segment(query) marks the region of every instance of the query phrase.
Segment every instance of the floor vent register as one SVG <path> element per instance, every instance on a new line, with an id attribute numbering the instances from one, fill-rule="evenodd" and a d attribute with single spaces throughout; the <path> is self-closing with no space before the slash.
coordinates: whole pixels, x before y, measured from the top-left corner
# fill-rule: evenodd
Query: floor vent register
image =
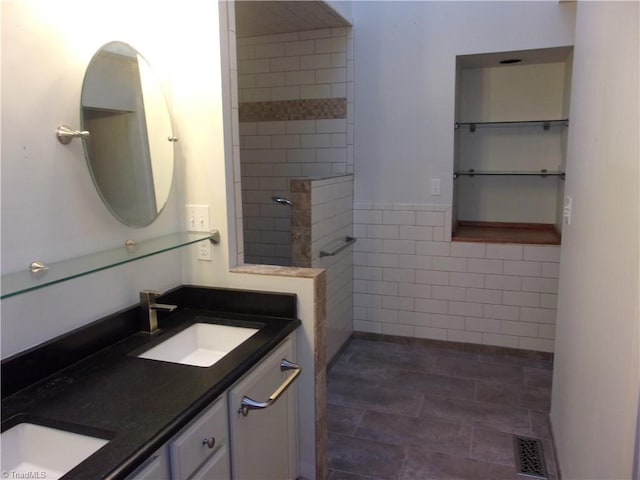
<path id="1" fill-rule="evenodd" d="M 517 473 L 520 476 L 537 479 L 548 479 L 544 458 L 542 442 L 538 439 L 516 436 L 514 436 L 514 443 Z"/>

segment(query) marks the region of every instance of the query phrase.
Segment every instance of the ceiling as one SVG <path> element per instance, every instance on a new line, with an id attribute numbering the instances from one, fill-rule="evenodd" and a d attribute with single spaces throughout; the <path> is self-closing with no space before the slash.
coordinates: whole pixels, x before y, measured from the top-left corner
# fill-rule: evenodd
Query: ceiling
<path id="1" fill-rule="evenodd" d="M 294 1 L 257 1 L 239 0 L 235 2 L 236 30 L 237 37 L 245 37 L 303 31 L 346 26 L 350 24 L 324 2 L 304 0 Z"/>

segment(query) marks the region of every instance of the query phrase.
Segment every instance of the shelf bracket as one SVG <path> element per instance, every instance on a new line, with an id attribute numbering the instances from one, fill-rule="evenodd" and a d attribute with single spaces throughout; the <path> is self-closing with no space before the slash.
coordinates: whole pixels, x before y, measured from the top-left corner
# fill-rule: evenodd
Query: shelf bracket
<path id="1" fill-rule="evenodd" d="M 79 138 L 86 139 L 90 137 L 90 132 L 86 131 L 75 130 L 70 127 L 66 125 L 59 125 L 56 130 L 56 136 L 58 140 L 61 144 L 67 145 L 71 142 L 73 138 Z"/>

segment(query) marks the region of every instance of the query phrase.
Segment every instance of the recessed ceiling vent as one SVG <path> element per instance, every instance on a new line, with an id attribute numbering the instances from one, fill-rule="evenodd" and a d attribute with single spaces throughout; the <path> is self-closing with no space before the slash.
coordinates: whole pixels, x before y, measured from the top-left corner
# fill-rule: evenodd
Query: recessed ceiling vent
<path id="1" fill-rule="evenodd" d="M 509 59 L 505 59 L 500 61 L 499 63 L 502 64 L 514 64 L 522 62 L 522 59 L 516 58 L 511 58 Z"/>

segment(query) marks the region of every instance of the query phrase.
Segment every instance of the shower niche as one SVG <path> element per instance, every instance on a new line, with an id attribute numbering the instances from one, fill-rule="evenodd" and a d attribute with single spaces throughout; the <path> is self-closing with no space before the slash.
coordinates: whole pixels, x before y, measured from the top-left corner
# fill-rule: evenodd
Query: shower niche
<path id="1" fill-rule="evenodd" d="M 454 155 L 454 184 L 452 240 L 509 243 L 560 244 L 561 239 L 566 149 L 573 47 L 555 48 L 458 56 L 456 66 L 456 111 Z"/>

